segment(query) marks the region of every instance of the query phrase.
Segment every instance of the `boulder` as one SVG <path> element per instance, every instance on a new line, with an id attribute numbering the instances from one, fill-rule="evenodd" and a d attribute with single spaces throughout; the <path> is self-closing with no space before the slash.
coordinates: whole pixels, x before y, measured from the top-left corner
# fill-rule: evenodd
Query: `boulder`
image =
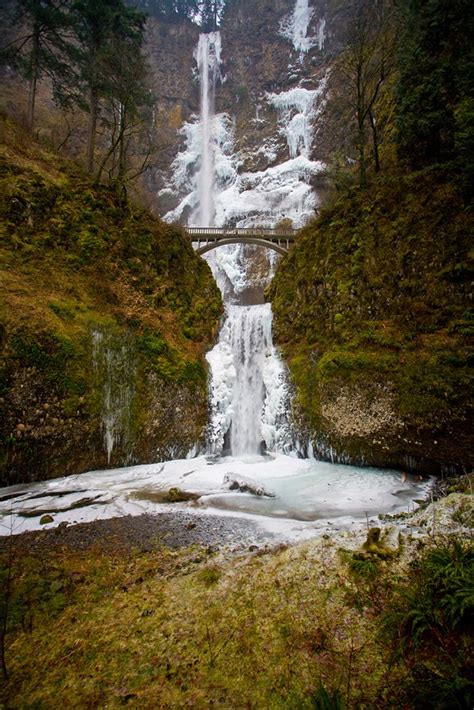
<path id="1" fill-rule="evenodd" d="M 223 483 L 223 487 L 232 491 L 238 491 L 244 493 L 249 493 L 256 496 L 263 497 L 268 497 L 273 498 L 277 496 L 274 493 L 267 491 L 262 484 L 258 482 L 240 475 L 229 473 L 224 476 Z"/>
<path id="2" fill-rule="evenodd" d="M 369 528 L 366 540 L 362 546 L 362 552 L 357 553 L 353 556 L 359 559 L 374 555 L 382 559 L 389 559 L 397 556 L 400 551 L 400 534 L 397 528 L 391 526 L 382 532 L 379 527 Z"/>

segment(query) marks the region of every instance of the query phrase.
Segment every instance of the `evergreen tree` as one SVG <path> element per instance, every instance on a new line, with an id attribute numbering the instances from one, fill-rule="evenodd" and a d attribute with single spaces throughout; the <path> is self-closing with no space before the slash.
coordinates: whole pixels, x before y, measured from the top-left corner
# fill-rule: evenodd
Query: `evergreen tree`
<path id="1" fill-rule="evenodd" d="M 70 17 L 66 10 L 66 0 L 19 0 L 12 21 L 14 25 L 21 27 L 20 35 L 8 46 L 2 49 L 3 58 L 16 64 L 21 73 L 29 81 L 29 90 L 27 119 L 28 127 L 32 130 L 34 125 L 36 98 L 38 81 L 44 76 L 48 76 L 52 83 L 54 97 L 59 100 L 61 84 L 66 81 L 70 73 L 68 58 L 69 51 L 68 30 L 70 30 Z"/>
<path id="2" fill-rule="evenodd" d="M 141 131 L 145 124 L 145 111 L 152 103 L 150 93 L 146 85 L 146 69 L 142 54 L 138 50 L 138 41 L 131 42 L 116 34 L 103 58 L 108 75 L 108 101 L 104 101 L 102 124 L 108 129 L 110 137 L 110 146 L 102 160 L 98 178 L 104 169 L 108 170 L 109 177 L 115 180 L 121 194 L 126 192 L 128 164 L 127 157 L 131 143 L 135 141 L 135 152 L 138 152 L 137 142 Z M 138 175 L 142 172 L 144 165 L 137 169 Z M 148 156 L 146 153 L 145 162 Z"/>
<path id="3" fill-rule="evenodd" d="M 474 142 L 474 18 L 471 0 L 399 0 L 400 20 L 398 57 L 399 77 L 396 94 L 397 104 L 397 137 L 399 156 L 413 167 L 417 167 L 452 160 L 468 160 L 472 171 L 474 160 L 472 153 Z"/>
<path id="4" fill-rule="evenodd" d="M 116 85 L 111 68 L 111 59 L 117 42 L 122 43 L 122 47 L 130 47 L 132 52 L 139 53 L 142 41 L 145 17 L 133 8 L 125 6 L 122 0 L 74 0 L 72 8 L 75 15 L 75 31 L 79 46 L 75 53 L 79 71 L 80 84 L 83 89 L 82 95 L 73 97 L 76 102 L 86 106 L 89 113 L 89 120 L 87 150 L 87 167 L 91 172 L 94 167 L 94 162 L 97 128 L 99 118 L 100 104 L 103 99 L 109 100 L 114 97 Z"/>
<path id="5" fill-rule="evenodd" d="M 198 15 L 199 7 L 199 0 L 128 0 L 129 3 L 148 15 L 167 21 L 182 20 L 192 20 Z"/>

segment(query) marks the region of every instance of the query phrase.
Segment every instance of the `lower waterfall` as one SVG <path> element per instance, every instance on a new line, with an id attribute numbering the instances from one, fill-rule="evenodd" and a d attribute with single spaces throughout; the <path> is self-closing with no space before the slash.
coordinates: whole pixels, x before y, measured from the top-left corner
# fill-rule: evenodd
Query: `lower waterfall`
<path id="1" fill-rule="evenodd" d="M 229 453 L 236 456 L 258 454 L 270 450 L 289 451 L 293 442 L 287 416 L 289 393 L 285 368 L 272 342 L 272 312 L 269 304 L 247 306 L 227 305 L 226 318 L 220 333 L 219 341 L 207 357 L 211 369 L 210 396 L 211 420 L 209 430 L 209 450 L 214 454 Z"/>

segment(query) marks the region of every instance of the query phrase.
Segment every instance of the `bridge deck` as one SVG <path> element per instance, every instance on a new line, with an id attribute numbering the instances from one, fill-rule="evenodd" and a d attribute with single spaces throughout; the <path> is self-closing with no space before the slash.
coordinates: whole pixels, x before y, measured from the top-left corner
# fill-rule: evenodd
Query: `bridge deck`
<path id="1" fill-rule="evenodd" d="M 247 238 L 264 240 L 278 243 L 279 241 L 294 242 L 297 230 L 291 229 L 244 228 L 221 228 L 207 227 L 189 228 L 185 229 L 195 242 L 200 240 L 211 242 L 227 238 L 240 238 L 243 242 Z"/>

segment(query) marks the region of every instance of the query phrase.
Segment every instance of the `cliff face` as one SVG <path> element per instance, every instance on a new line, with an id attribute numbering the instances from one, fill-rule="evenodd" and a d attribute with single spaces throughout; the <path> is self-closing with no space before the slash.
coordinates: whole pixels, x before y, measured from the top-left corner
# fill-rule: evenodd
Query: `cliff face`
<path id="1" fill-rule="evenodd" d="M 214 339 L 221 308 L 220 295 L 207 265 L 196 255 L 184 234 L 130 205 L 121 204 L 110 187 L 95 185 L 74 166 L 45 151 L 16 129 L 2 124 L 1 180 L 2 184 L 1 216 L 4 227 L 2 236 L 1 323 L 2 364 L 1 375 L 1 438 L 3 455 L 0 478 L 3 485 L 57 476 L 99 468 L 185 456 L 196 442 L 202 441 L 207 420 L 207 369 L 202 356 Z"/>
<path id="2" fill-rule="evenodd" d="M 252 216 L 238 196 L 275 178 L 270 171 L 303 153 L 302 146 L 291 147 L 288 131 L 307 132 L 304 154 L 308 161 L 323 160 L 327 155 L 328 149 L 319 138 L 318 119 L 320 105 L 324 98 L 322 82 L 335 51 L 332 29 L 333 20 L 326 0 L 312 3 L 304 30 L 305 40 L 295 40 L 299 29 L 294 27 L 295 2 L 291 0 L 263 0 L 257 4 L 248 0 L 232 0 L 226 7 L 220 30 L 220 61 L 215 93 L 216 119 L 214 130 L 216 161 L 216 194 L 235 187 L 232 198 L 239 206 L 216 216 L 219 223 L 242 224 Z M 145 181 L 146 191 L 157 212 L 184 223 L 190 214 L 176 209 L 183 198 L 193 190 L 201 156 L 190 135 L 197 123 L 199 114 L 199 86 L 196 59 L 193 53 L 198 44 L 198 31 L 195 26 L 160 23 L 150 17 L 147 24 L 147 54 L 156 106 L 153 130 L 160 149 L 149 168 Z M 275 208 L 270 215 L 255 212 L 255 219 L 274 224 L 284 217 L 292 216 L 298 224 L 298 214 L 289 215 L 289 210 Z M 294 178 L 320 188 L 324 182 L 314 167 Z M 226 162 L 226 169 L 219 175 L 219 166 Z"/>
<path id="3" fill-rule="evenodd" d="M 348 194 L 303 231 L 300 240 L 279 268 L 270 290 L 275 316 L 275 335 L 287 357 L 296 389 L 295 418 L 317 452 L 340 460 L 433 473 L 472 467 L 472 404 L 470 400 L 470 359 L 472 355 L 472 322 L 469 315 L 469 285 L 471 277 L 469 245 L 473 218 L 454 175 L 430 172 L 404 177 L 382 178 L 375 182 L 370 191 Z"/>
<path id="4" fill-rule="evenodd" d="M 164 185 L 164 178 L 168 173 L 182 141 L 180 132 L 185 122 L 190 120 L 192 115 L 199 112 L 199 87 L 195 79 L 193 54 L 198 41 L 199 29 L 189 21 L 178 24 L 160 22 L 153 18 L 147 20 L 145 49 L 150 87 L 154 102 L 150 132 L 154 148 L 150 163 L 142 182 L 143 191 L 147 204 L 155 213 L 163 215 L 174 206 L 175 202 L 165 199 L 157 201 L 157 194 Z"/>
<path id="5" fill-rule="evenodd" d="M 329 0 L 316 0 L 310 3 L 309 12 L 294 25 L 295 0 L 228 0 L 221 25 L 221 58 L 215 95 L 217 112 L 225 124 L 225 152 L 235 171 L 234 182 L 240 175 L 245 183 L 262 183 L 268 170 L 282 164 L 291 157 L 286 133 L 289 122 L 298 115 L 307 125 L 307 130 L 316 134 L 305 152 L 310 160 L 326 160 L 334 146 L 329 145 L 319 118 L 319 108 L 324 96 L 318 96 L 312 111 L 307 103 L 301 107 L 301 96 L 278 101 L 274 97 L 296 89 L 317 90 L 337 50 L 335 35 L 336 22 Z M 199 38 L 199 28 L 189 21 L 165 22 L 149 16 L 146 24 L 145 51 L 148 69 L 147 84 L 154 104 L 147 119 L 146 133 L 151 147 L 147 170 L 140 180 L 140 198 L 156 214 L 162 216 L 172 212 L 193 187 L 193 181 L 199 169 L 199 153 L 194 158 L 184 184 L 177 185 L 175 159 L 189 149 L 187 127 L 197 123 L 200 109 L 199 82 L 195 53 Z M 62 153 L 80 161 L 84 159 L 87 128 L 87 114 L 80 111 L 64 115 L 53 105 L 49 83 L 45 80 L 38 85 L 36 133 L 40 138 L 61 149 Z M 27 86 L 9 66 L 2 69 L 2 107 L 16 120 L 26 113 Z M 297 179 L 321 190 L 325 180 L 316 171 L 301 173 Z M 100 131 L 97 137 L 97 165 L 108 144 L 107 131 Z M 139 167 L 148 147 L 135 145 L 133 161 Z M 281 210 L 271 215 L 274 223 L 288 214 Z M 241 221 L 246 217 L 245 211 L 226 220 Z M 218 126 L 215 137 L 218 151 L 222 148 Z M 9 29 L 5 39 L 11 42 L 15 30 Z M 177 221 L 185 223 L 187 215 L 178 215 Z M 246 187 L 239 184 L 237 190 L 240 195 Z"/>

